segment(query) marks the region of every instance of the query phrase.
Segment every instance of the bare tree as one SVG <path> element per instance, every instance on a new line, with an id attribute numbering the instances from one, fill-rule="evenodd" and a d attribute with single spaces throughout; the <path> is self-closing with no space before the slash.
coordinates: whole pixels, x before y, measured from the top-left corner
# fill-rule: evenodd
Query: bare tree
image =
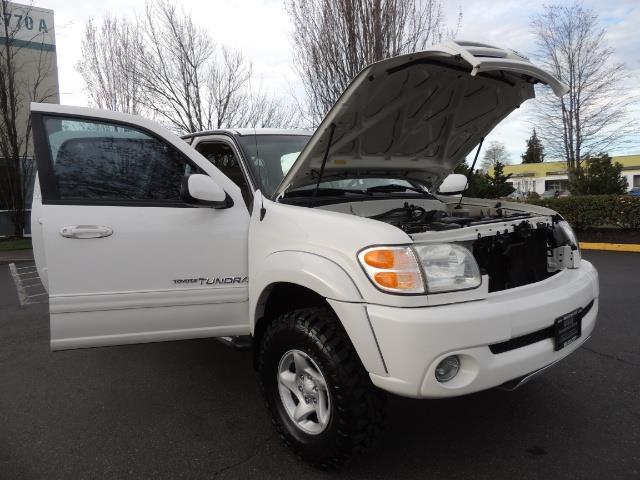
<path id="1" fill-rule="evenodd" d="M 207 96 L 206 102 L 208 110 L 206 128 L 220 128 L 225 126 L 254 128 L 269 127 L 284 127 L 293 125 L 294 121 L 293 110 L 279 99 L 268 94 L 260 85 L 254 90 L 252 86 L 252 66 L 240 52 L 222 47 L 222 62 L 212 64 L 206 89 Z"/>
<path id="2" fill-rule="evenodd" d="M 0 35 L 0 155 L 3 161 L 0 182 L 0 201 L 9 211 L 15 235 L 21 238 L 25 227 L 27 215 L 26 208 L 26 196 L 33 181 L 34 169 L 33 157 L 29 155 L 31 146 L 31 124 L 29 112 L 29 105 L 31 101 L 40 102 L 57 99 L 58 93 L 56 83 L 50 80 L 55 56 L 48 51 L 44 42 L 44 36 L 48 31 L 48 26 L 42 24 L 34 26 L 30 7 L 12 5 L 7 0 L 0 0 L 0 12 L 2 16 Z"/>
<path id="3" fill-rule="evenodd" d="M 142 110 L 140 84 L 138 80 L 140 69 L 140 57 L 137 50 L 140 44 L 138 29 L 136 23 L 107 16 L 98 27 L 92 18 L 86 23 L 81 49 L 81 59 L 76 64 L 76 69 L 82 76 L 92 105 L 100 108 L 134 114 L 139 114 Z"/>
<path id="4" fill-rule="evenodd" d="M 139 70 L 137 76 L 142 92 L 143 105 L 160 120 L 181 132 L 192 132 L 216 128 L 256 126 L 282 127 L 291 125 L 293 117 L 286 105 L 279 99 L 270 96 L 260 87 L 256 90 L 252 89 L 252 65 L 241 53 L 225 48 L 218 50 L 206 30 L 197 25 L 190 14 L 166 0 L 154 0 L 146 4 L 144 17 L 140 21 Z"/>
<path id="5" fill-rule="evenodd" d="M 491 141 L 485 151 L 481 165 L 481 168 L 487 173 L 491 168 L 495 167 L 497 163 L 504 165 L 509 165 L 510 158 L 504 144 L 498 141 Z"/>
<path id="6" fill-rule="evenodd" d="M 215 50 L 213 42 L 204 29 L 196 25 L 191 16 L 166 0 L 158 0 L 146 3 L 145 14 L 141 22 L 142 40 L 140 47 L 141 69 L 140 80 L 144 94 L 144 104 L 163 121 L 179 131 L 190 132 L 202 130 L 207 123 L 207 109 L 205 108 L 203 95 Z"/>
<path id="7" fill-rule="evenodd" d="M 538 128 L 550 154 L 563 157 L 566 161 L 570 178 L 581 168 L 581 162 L 586 156 L 620 146 L 630 141 L 629 133 L 636 129 L 637 123 L 628 116 L 630 105 L 634 102 L 625 86 L 625 81 L 628 77 L 624 64 L 614 62 L 613 51 L 606 43 L 606 30 L 599 26 L 596 13 L 578 3 L 567 5 L 546 6 L 542 12 L 532 19 L 532 26 L 537 37 L 538 55 L 546 68 L 569 86 L 568 94 L 559 99 L 550 93 L 543 94 L 537 104 L 534 123 Z"/>
<path id="8" fill-rule="evenodd" d="M 445 37 L 453 37 L 459 28 L 461 17 L 459 13 L 457 27 L 452 31 L 446 27 L 441 0 L 287 0 L 286 7 L 294 26 L 293 41 L 295 67 L 302 78 L 307 98 L 307 105 L 311 123 L 317 124 L 332 106 L 354 77 L 368 64 L 386 58 L 423 49 L 428 45 L 440 42 Z"/>

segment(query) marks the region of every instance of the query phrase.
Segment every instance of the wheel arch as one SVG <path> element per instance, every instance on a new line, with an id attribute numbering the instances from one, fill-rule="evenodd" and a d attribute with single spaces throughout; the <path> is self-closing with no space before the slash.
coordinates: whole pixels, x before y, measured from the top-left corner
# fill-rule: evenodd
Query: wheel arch
<path id="1" fill-rule="evenodd" d="M 259 346 L 265 331 L 269 324 L 276 318 L 287 311 L 305 307 L 320 306 L 331 308 L 325 298 L 309 288 L 293 283 L 281 281 L 277 281 L 270 284 L 264 288 L 257 303 L 253 325 L 253 342 L 256 347 L 254 350 L 254 367 L 257 367 L 257 354 L 259 350 Z"/>
<path id="2" fill-rule="evenodd" d="M 304 288 L 322 298 L 353 302 L 363 302 L 363 296 L 351 276 L 336 262 L 323 256 L 313 253 L 289 250 L 272 253 L 262 262 L 257 271 L 250 271 L 250 317 L 252 333 L 258 322 L 264 315 L 267 300 L 278 284 L 281 289 L 283 284 Z"/>
<path id="3" fill-rule="evenodd" d="M 259 316 L 255 322 L 253 332 L 254 354 L 254 368 L 257 368 L 260 346 L 264 333 L 273 320 L 286 312 L 307 307 L 323 307 L 331 311 L 337 319 L 338 327 L 345 331 L 355 350 L 361 363 L 368 372 L 384 376 L 388 373 L 379 345 L 366 311 L 366 306 L 361 303 L 342 302 L 328 299 L 316 292 L 304 286 L 287 282 L 274 282 L 264 289 L 258 303 L 259 307 L 256 312 Z"/>
<path id="4" fill-rule="evenodd" d="M 281 251 L 269 255 L 260 266 L 259 271 L 250 274 L 250 319 L 254 345 L 259 346 L 263 334 L 271 321 L 279 315 L 287 311 L 299 308 L 321 306 L 329 308 L 335 315 L 341 327 L 345 330 L 366 370 L 371 373 L 387 374 L 380 349 L 367 313 L 363 297 L 355 282 L 339 264 L 323 256 L 307 252 L 293 251 Z"/>

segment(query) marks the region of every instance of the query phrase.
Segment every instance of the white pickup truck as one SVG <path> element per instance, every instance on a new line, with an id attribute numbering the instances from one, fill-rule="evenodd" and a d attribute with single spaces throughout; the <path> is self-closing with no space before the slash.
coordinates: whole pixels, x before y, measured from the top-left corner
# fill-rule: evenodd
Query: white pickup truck
<path id="1" fill-rule="evenodd" d="M 33 203 L 32 224 L 35 260 L 50 301 L 51 345 L 53 350 L 206 337 L 250 338 L 265 402 L 285 443 L 308 462 L 325 467 L 342 467 L 368 446 L 381 428 L 385 405 L 383 391 L 423 399 L 458 396 L 498 386 L 512 388 L 575 351 L 590 335 L 596 323 L 599 291 L 596 269 L 583 259 L 570 226 L 557 213 L 539 206 L 460 197 L 467 179 L 452 172 L 496 124 L 534 95 L 534 84 L 542 83 L 561 96 L 567 87 L 514 52 L 471 42 L 450 42 L 432 49 L 375 63 L 359 73 L 315 132 L 268 130 L 223 130 L 191 134 L 181 139 L 152 121 L 119 113 L 48 104 L 31 105 L 38 174 Z"/>

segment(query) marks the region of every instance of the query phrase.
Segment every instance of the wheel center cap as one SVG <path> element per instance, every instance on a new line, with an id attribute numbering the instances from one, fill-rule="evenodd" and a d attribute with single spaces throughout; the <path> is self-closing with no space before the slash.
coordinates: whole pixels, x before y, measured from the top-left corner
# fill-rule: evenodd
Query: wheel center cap
<path id="1" fill-rule="evenodd" d="M 304 377 L 306 378 L 302 381 L 303 393 L 309 395 L 315 395 L 315 394 L 317 390 L 316 384 L 313 380 L 308 377 Z"/>
<path id="2" fill-rule="evenodd" d="M 302 351 L 294 349 L 284 353 L 278 366 L 277 380 L 280 399 L 287 414 L 296 427 L 308 434 L 317 435 L 323 432 L 330 421 L 332 404 L 329 390 L 325 379 L 319 367 L 307 354 Z"/>

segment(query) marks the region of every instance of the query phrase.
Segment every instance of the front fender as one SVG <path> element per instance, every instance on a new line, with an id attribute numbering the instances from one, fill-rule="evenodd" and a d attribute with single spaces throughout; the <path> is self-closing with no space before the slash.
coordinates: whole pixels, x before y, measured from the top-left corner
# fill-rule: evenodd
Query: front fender
<path id="1" fill-rule="evenodd" d="M 341 266 L 332 260 L 317 254 L 298 251 L 280 251 L 267 256 L 260 271 L 255 273 L 250 282 L 250 307 L 251 329 L 253 334 L 256 322 L 261 313 L 257 310 L 264 294 L 271 285 L 278 283 L 289 283 L 304 287 L 325 298 L 337 316 L 350 339 L 365 369 L 369 372 L 384 376 L 388 374 L 364 304 L 362 295 L 354 281 Z"/>
<path id="2" fill-rule="evenodd" d="M 271 254 L 264 260 L 259 271 L 254 273 L 250 280 L 249 292 L 250 304 L 250 318 L 255 319 L 258 302 L 264 290 L 272 284 L 282 282 L 295 284 L 310 289 L 326 299 L 347 302 L 363 302 L 363 297 L 356 284 L 343 268 L 334 261 L 320 255 L 307 252 L 295 251 L 279 251 Z"/>

